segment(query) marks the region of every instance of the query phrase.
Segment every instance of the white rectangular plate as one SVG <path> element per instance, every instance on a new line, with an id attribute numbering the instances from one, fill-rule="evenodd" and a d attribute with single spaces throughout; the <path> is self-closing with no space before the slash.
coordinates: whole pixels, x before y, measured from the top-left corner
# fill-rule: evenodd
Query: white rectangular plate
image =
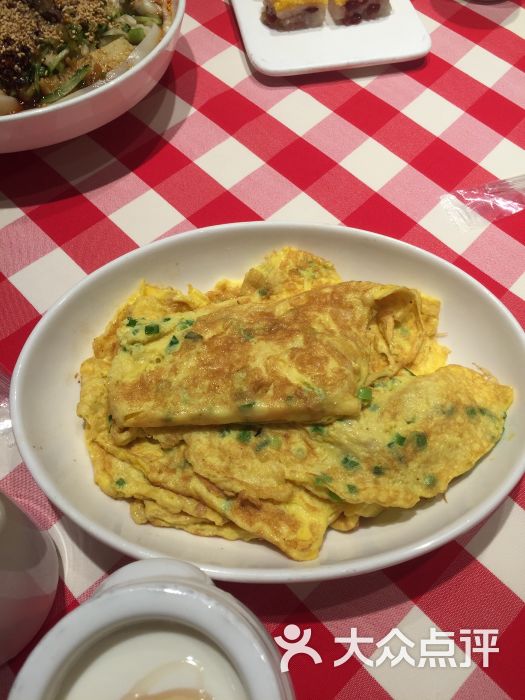
<path id="1" fill-rule="evenodd" d="M 349 26 L 335 25 L 327 13 L 325 24 L 321 27 L 300 30 L 284 31 L 272 30 L 261 22 L 262 0 L 231 0 L 237 19 L 248 57 L 255 69 L 267 75 L 282 76 L 311 73 L 354 67 L 394 63 L 418 58 L 427 54 L 431 46 L 430 38 L 409 0 L 391 0 L 392 11 L 388 16 L 374 20 L 363 21 L 358 25 Z"/>

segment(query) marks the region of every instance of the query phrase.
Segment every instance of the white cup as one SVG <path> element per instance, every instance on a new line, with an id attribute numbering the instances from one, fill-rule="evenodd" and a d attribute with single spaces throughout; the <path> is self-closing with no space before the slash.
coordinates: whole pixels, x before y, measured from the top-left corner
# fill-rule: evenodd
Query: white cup
<path id="1" fill-rule="evenodd" d="M 55 597 L 58 579 L 58 559 L 55 547 L 48 533 L 40 531 L 23 512 L 16 507 L 6 496 L 0 493 L 0 665 L 14 656 L 26 646 L 36 634 L 47 616 Z"/>
<path id="2" fill-rule="evenodd" d="M 66 700 L 72 687 L 78 689 L 89 673 L 103 672 L 107 649 L 115 649 L 113 642 L 117 637 L 128 643 L 140 625 L 171 627 L 178 630 L 189 630 L 220 653 L 233 671 L 243 690 L 242 696 L 252 700 L 293 700 L 294 696 L 289 677 L 280 673 L 280 655 L 263 626 L 248 609 L 229 594 L 217 588 L 205 574 L 192 565 L 169 559 L 148 559 L 129 564 L 107 578 L 93 597 L 60 621 L 41 641 L 28 658 L 11 689 L 9 700 Z M 119 700 L 123 697 L 137 697 L 128 691 L 113 693 L 112 686 L 118 671 L 104 675 L 105 700 Z M 137 669 L 131 658 L 125 660 L 123 668 L 129 669 L 129 686 L 138 683 L 133 674 Z M 191 657 L 193 636 L 188 635 L 185 649 Z M 137 655 L 137 663 L 144 661 L 142 653 Z M 73 697 L 92 697 L 88 689 L 88 694 Z M 117 651 L 122 655 L 122 646 Z"/>

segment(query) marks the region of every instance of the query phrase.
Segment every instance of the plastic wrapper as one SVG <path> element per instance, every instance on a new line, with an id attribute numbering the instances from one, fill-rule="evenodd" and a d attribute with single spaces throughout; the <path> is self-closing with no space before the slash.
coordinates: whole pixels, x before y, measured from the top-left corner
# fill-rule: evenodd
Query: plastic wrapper
<path id="1" fill-rule="evenodd" d="M 481 221 L 491 223 L 500 219 L 517 213 L 525 209 L 525 175 L 520 175 L 512 178 L 490 182 L 478 188 L 468 189 L 459 189 L 441 197 L 440 202 L 454 223 L 461 229 L 478 228 Z"/>

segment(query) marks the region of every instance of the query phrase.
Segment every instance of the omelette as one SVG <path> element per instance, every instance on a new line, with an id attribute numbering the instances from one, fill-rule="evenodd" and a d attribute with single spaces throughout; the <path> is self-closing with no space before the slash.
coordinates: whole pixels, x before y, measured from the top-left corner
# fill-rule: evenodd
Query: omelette
<path id="1" fill-rule="evenodd" d="M 456 365 L 447 365 L 448 349 L 438 341 L 440 302 L 422 291 L 387 283 L 342 280 L 331 263 L 311 253 L 288 247 L 271 253 L 240 280 L 221 280 L 207 293 L 191 287 L 186 292 L 143 282 L 116 312 L 104 331 L 93 341 L 93 354 L 81 367 L 81 394 L 77 412 L 82 419 L 96 484 L 108 496 L 128 502 L 132 520 L 139 525 L 181 529 L 195 535 L 268 543 L 298 562 L 317 558 L 329 528 L 348 533 L 386 508 L 412 508 L 420 501 L 444 493 L 453 479 L 469 471 L 500 440 L 513 392 L 490 376 Z"/>
<path id="2" fill-rule="evenodd" d="M 187 312 L 181 312 L 155 318 L 127 317 L 118 330 L 119 349 L 112 361 L 109 377 L 110 411 L 119 427 L 151 427 L 287 421 L 308 422 L 358 414 L 361 406 L 357 392 L 374 377 L 394 373 L 415 358 L 425 336 L 418 292 L 406 288 L 362 282 L 345 282 L 293 295 L 283 299 L 256 302 L 240 298 Z"/>

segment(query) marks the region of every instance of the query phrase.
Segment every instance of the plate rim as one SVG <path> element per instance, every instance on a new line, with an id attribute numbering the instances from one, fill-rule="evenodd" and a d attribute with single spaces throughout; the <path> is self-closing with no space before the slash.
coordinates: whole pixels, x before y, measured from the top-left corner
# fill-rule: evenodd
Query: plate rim
<path id="1" fill-rule="evenodd" d="M 525 336 L 516 318 L 494 294 L 476 279 L 450 262 L 411 243 L 363 229 L 331 224 L 305 224 L 298 222 L 278 222 L 256 221 L 212 225 L 177 234 L 135 249 L 113 260 L 87 275 L 68 290 L 45 312 L 28 337 L 17 360 L 12 377 L 10 392 L 10 403 L 14 437 L 21 456 L 31 474 L 48 499 L 83 530 L 99 541 L 135 559 L 171 556 L 136 544 L 85 517 L 61 495 L 33 452 L 22 419 L 18 388 L 23 379 L 26 358 L 51 319 L 75 296 L 130 258 L 139 257 L 154 248 L 159 249 L 173 245 L 177 240 L 204 237 L 210 233 L 216 236 L 242 230 L 249 231 L 243 235 L 254 235 L 262 230 L 281 230 L 285 232 L 295 232 L 299 229 L 319 234 L 323 231 L 338 232 L 337 235 L 354 236 L 403 250 L 411 250 L 474 285 L 506 318 L 519 338 L 525 354 Z M 432 536 L 424 537 L 414 543 L 397 548 L 393 551 L 330 564 L 311 562 L 297 562 L 297 567 L 244 568 L 193 563 L 215 580 L 248 583 L 289 583 L 328 580 L 369 573 L 411 560 L 435 549 L 455 539 L 472 528 L 496 509 L 519 481 L 525 471 L 525 453 L 521 465 L 519 459 L 503 481 L 498 491 L 492 493 L 453 525 L 449 524 L 442 527 Z"/>

